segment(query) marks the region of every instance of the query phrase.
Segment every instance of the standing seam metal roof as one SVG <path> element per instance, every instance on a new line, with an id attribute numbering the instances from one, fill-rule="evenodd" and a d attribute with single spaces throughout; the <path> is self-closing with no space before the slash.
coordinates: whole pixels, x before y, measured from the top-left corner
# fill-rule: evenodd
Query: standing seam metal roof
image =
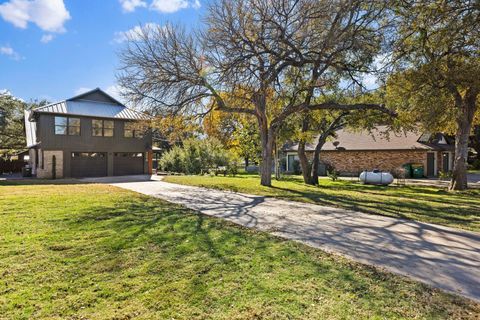
<path id="1" fill-rule="evenodd" d="M 73 115 L 82 116 L 99 117 L 130 120 L 148 120 L 152 118 L 148 115 L 128 108 L 122 105 L 111 104 L 97 101 L 81 100 L 70 101 L 69 99 L 34 109 L 33 112 Z"/>

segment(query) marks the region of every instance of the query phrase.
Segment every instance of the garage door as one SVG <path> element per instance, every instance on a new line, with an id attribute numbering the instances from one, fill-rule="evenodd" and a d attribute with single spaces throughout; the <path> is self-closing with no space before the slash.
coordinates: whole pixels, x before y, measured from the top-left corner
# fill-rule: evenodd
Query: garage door
<path id="1" fill-rule="evenodd" d="M 107 157 L 106 153 L 92 152 L 73 152 L 71 158 L 71 177 L 96 177 L 107 176 Z"/>
<path id="2" fill-rule="evenodd" d="M 122 153 L 114 153 L 114 164 L 113 162 L 114 169 L 113 171 L 115 176 L 124 175 L 136 175 L 144 173 L 144 160 L 143 153 L 130 153 L 124 152 Z"/>

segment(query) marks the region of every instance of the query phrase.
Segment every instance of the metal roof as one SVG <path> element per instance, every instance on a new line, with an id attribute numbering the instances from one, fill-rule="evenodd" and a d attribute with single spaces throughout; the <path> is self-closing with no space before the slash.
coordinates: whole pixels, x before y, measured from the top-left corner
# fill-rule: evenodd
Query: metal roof
<path id="1" fill-rule="evenodd" d="M 36 131 L 36 123 L 29 120 L 29 119 L 32 112 L 27 110 L 24 112 L 25 118 L 25 125 L 26 135 L 27 147 L 32 147 L 36 145 L 37 144 Z"/>
<path id="2" fill-rule="evenodd" d="M 34 112 L 72 115 L 109 118 L 132 120 L 147 120 L 151 117 L 146 114 L 133 110 L 121 105 L 117 105 L 95 101 L 80 100 L 72 101 L 66 100 L 35 109 Z"/>
<path id="3" fill-rule="evenodd" d="M 34 109 L 33 110 L 34 113 L 46 113 L 72 115 L 83 116 L 109 118 L 131 120 L 148 120 L 152 118 L 149 115 L 126 107 L 103 91 L 98 88 L 72 98 Z M 110 103 L 102 101 L 82 99 L 95 92 L 97 92 L 105 96 L 114 103 Z"/>

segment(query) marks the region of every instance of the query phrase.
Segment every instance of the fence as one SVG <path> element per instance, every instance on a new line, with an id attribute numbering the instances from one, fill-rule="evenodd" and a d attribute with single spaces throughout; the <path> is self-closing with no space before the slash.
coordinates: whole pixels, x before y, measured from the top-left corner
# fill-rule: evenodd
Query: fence
<path id="1" fill-rule="evenodd" d="M 22 167 L 24 167 L 27 163 L 26 161 L 20 160 L 8 160 L 0 158 L 0 174 L 7 173 L 17 173 L 22 171 Z"/>

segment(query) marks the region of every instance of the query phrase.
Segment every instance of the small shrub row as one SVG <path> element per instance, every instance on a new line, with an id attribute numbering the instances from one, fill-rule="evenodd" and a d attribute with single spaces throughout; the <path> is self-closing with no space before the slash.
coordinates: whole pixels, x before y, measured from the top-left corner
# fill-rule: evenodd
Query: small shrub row
<path id="1" fill-rule="evenodd" d="M 204 139 L 198 139 L 192 138 L 184 141 L 182 146 L 176 146 L 163 155 L 159 162 L 159 166 L 163 171 L 198 175 L 213 172 L 216 174 L 223 172 L 235 175 L 237 172 L 237 160 L 228 151 L 224 149 L 220 141 L 214 138 Z"/>

